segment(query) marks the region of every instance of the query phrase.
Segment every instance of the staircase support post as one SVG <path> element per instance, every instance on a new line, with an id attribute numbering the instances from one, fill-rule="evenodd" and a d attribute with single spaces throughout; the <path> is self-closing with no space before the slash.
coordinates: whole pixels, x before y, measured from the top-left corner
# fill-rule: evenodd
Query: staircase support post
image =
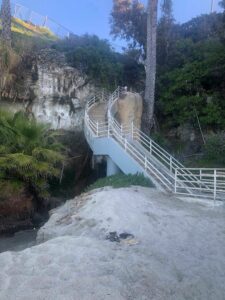
<path id="1" fill-rule="evenodd" d="M 115 175 L 121 172 L 119 168 L 109 156 L 107 156 L 107 176 L 110 176 Z"/>

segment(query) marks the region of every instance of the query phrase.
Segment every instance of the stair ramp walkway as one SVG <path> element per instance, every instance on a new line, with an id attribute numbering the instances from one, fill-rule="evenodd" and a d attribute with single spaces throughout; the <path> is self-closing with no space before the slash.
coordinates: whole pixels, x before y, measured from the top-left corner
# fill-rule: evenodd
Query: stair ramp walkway
<path id="1" fill-rule="evenodd" d="M 124 91 L 119 87 L 111 94 L 104 91 L 98 93 L 88 101 L 85 110 L 84 126 L 85 128 L 85 135 L 94 155 L 103 155 L 109 157 L 119 168 L 124 174 L 131 174 L 142 173 L 152 181 L 158 189 L 169 192 L 185 196 L 219 200 L 225 200 L 225 169 L 199 168 L 187 168 L 149 137 L 136 127 L 133 123 L 128 126 L 119 123 L 115 117 L 117 112 L 117 101 Z"/>

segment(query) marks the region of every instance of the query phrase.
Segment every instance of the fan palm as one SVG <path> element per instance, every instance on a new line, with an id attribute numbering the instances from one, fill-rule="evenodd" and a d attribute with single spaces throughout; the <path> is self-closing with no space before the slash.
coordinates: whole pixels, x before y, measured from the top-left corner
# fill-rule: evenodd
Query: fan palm
<path id="1" fill-rule="evenodd" d="M 57 142 L 56 139 L 55 133 L 49 130 L 48 126 L 42 124 L 38 124 L 36 121 L 28 119 L 23 113 L 17 113 L 14 115 L 8 112 L 0 111 L 0 178 L 11 180 L 17 179 L 23 182 L 26 187 L 34 189 L 38 196 L 44 198 L 48 197 L 47 186 L 48 178 L 59 176 L 61 165 L 64 159 L 62 145 Z"/>

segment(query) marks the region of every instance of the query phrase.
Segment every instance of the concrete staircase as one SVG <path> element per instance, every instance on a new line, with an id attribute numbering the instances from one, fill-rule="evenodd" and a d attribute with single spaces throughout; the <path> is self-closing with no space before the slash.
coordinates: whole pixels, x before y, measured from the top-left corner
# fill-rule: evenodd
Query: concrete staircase
<path id="1" fill-rule="evenodd" d="M 165 150 L 132 124 L 125 126 L 119 124 L 115 118 L 117 111 L 117 101 L 123 92 L 122 88 L 118 88 L 110 95 L 104 92 L 100 92 L 88 101 L 85 111 L 85 135 L 94 155 L 102 155 L 107 157 L 108 175 L 116 173 L 119 169 L 126 174 L 131 174 L 142 173 L 152 181 L 158 189 L 182 195 L 201 198 L 218 199 L 225 200 L 225 169 L 203 169 L 196 168 L 194 169 L 186 168 Z"/>

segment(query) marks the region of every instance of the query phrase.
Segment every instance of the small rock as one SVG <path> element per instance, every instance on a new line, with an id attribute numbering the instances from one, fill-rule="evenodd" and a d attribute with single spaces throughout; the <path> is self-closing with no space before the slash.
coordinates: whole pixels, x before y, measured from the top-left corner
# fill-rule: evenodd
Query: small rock
<path id="1" fill-rule="evenodd" d="M 120 242 L 119 235 L 118 237 L 117 232 L 110 232 L 106 237 L 106 239 L 111 241 L 112 242 Z"/>
<path id="2" fill-rule="evenodd" d="M 120 239 L 127 239 L 130 238 L 128 239 L 134 238 L 134 235 L 127 233 L 121 233 L 119 236 Z"/>
<path id="3" fill-rule="evenodd" d="M 110 232 L 106 237 L 106 239 L 111 241 L 112 242 L 116 242 L 120 243 L 122 239 L 124 242 L 124 240 L 131 241 L 135 241 L 134 239 L 134 235 L 127 233 L 125 233 L 125 232 L 118 235 L 116 231 L 114 232 Z"/>

